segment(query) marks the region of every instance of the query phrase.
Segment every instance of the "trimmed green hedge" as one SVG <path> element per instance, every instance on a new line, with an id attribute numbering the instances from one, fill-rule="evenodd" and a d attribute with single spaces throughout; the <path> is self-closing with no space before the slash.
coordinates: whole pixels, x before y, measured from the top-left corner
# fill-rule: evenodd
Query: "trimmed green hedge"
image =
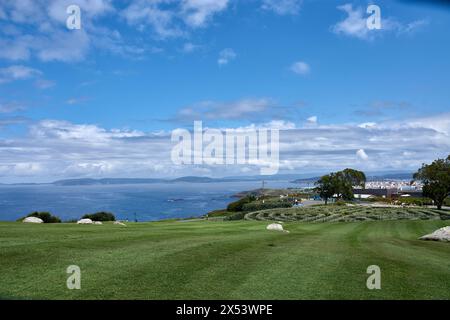
<path id="1" fill-rule="evenodd" d="M 258 211 L 267 209 L 282 208 L 288 208 L 292 207 L 292 204 L 288 202 L 278 201 L 268 201 L 264 203 L 260 202 L 254 202 L 246 204 L 243 207 L 243 211 L 250 212 L 254 211 Z"/>

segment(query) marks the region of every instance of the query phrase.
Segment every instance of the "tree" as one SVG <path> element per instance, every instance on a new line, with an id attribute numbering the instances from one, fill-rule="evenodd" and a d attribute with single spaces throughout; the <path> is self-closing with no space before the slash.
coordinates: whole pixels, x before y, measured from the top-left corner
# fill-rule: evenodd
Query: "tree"
<path id="1" fill-rule="evenodd" d="M 353 200 L 354 198 L 353 187 L 360 187 L 365 188 L 366 178 L 364 172 L 353 169 L 347 169 L 340 171 L 335 174 L 336 183 L 337 187 L 336 192 L 338 199 Z"/>
<path id="2" fill-rule="evenodd" d="M 344 180 L 345 180 L 351 183 L 352 187 L 354 186 L 358 186 L 364 188 L 365 188 L 366 180 L 366 176 L 364 172 L 348 168 L 342 171 L 342 175 L 344 176 Z"/>
<path id="3" fill-rule="evenodd" d="M 318 192 L 321 198 L 324 199 L 326 206 L 328 203 L 328 199 L 333 197 L 336 191 L 336 180 L 333 176 L 333 173 L 328 175 L 323 176 L 316 182 L 316 186 L 315 191 Z"/>
<path id="4" fill-rule="evenodd" d="M 327 204 L 329 199 L 335 195 L 339 199 L 349 200 L 353 200 L 354 196 L 353 189 L 356 186 L 365 187 L 366 179 L 364 172 L 352 169 L 347 169 L 335 173 L 331 173 L 320 178 L 316 183 L 316 192 L 325 200 L 325 204 Z"/>
<path id="5" fill-rule="evenodd" d="M 414 180 L 418 181 L 422 181 L 424 185 L 423 190 L 423 196 L 433 199 L 438 209 L 441 210 L 445 200 L 450 192 L 450 155 L 445 159 L 441 159 L 435 160 L 431 165 L 423 164 L 421 168 L 414 175 Z"/>

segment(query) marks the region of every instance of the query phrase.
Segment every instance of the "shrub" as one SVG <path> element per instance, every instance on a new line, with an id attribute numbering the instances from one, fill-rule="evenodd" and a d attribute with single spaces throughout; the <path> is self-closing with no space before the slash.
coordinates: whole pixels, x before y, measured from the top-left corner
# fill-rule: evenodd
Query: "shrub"
<path id="1" fill-rule="evenodd" d="M 239 212 L 243 211 L 243 206 L 255 200 L 255 197 L 253 196 L 248 196 L 231 203 L 227 206 L 227 211 L 232 212 Z"/>
<path id="2" fill-rule="evenodd" d="M 260 202 L 254 202 L 243 205 L 243 211 L 249 212 L 269 209 L 282 208 L 288 208 L 292 207 L 292 204 L 288 202 L 278 201 L 269 201 L 264 203 Z"/>
<path id="3" fill-rule="evenodd" d="M 245 212 L 238 212 L 226 217 L 225 216 L 224 220 L 228 221 L 243 220 L 246 214 Z"/>
<path id="4" fill-rule="evenodd" d="M 107 212 L 96 212 L 98 213 L 91 214 L 87 214 L 82 217 L 82 219 L 90 219 L 94 221 L 114 221 L 116 220 L 114 214 Z"/>
<path id="5" fill-rule="evenodd" d="M 444 205 L 446 206 L 450 206 L 450 198 L 446 198 L 444 201 Z"/>
<path id="6" fill-rule="evenodd" d="M 215 210 L 210 212 L 206 215 L 209 217 L 222 217 L 232 214 L 230 213 L 226 210 Z"/>
<path id="7" fill-rule="evenodd" d="M 45 223 L 61 223 L 61 219 L 59 217 L 51 215 L 49 212 L 34 212 L 22 218 L 17 221 L 21 221 L 27 217 L 36 217 L 41 219 Z"/>

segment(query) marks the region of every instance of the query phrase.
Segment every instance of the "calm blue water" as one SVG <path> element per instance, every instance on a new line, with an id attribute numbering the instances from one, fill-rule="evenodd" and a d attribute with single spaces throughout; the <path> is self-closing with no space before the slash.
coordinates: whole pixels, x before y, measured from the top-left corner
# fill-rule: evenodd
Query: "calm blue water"
<path id="1" fill-rule="evenodd" d="M 230 197 L 238 192 L 260 188 L 262 183 L 256 181 L 252 182 L 188 183 L 165 183 L 138 185 L 107 185 L 85 186 L 57 186 L 49 185 L 27 186 L 0 186 L 0 221 L 7 221 L 15 220 L 33 211 L 49 211 L 64 220 L 79 219 L 83 214 L 101 211 L 113 212 L 118 219 L 134 220 L 134 212 L 136 214 L 138 221 L 148 221 L 172 218 L 183 218 L 201 215 L 213 210 L 225 208 L 227 204 L 236 200 Z M 276 181 L 267 183 L 268 188 L 298 187 L 299 186 L 283 181 Z"/>

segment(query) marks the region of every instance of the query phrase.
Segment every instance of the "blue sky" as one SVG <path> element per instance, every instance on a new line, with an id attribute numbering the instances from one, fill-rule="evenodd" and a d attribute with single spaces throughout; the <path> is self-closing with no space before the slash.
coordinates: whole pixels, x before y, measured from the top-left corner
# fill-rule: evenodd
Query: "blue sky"
<path id="1" fill-rule="evenodd" d="M 407 1 L 386 1 L 216 0 L 148 0 L 128 1 L 88 0 L 16 1 L 2 0 L 0 4 L 0 174 L 4 181 L 43 181 L 69 177 L 140 176 L 219 175 L 253 173 L 253 168 L 174 167 L 169 161 L 170 129 L 191 127 L 194 120 L 202 120 L 206 126 L 222 128 L 275 125 L 282 129 L 281 172 L 320 172 L 351 165 L 366 170 L 412 170 L 422 163 L 449 154 L 450 50 L 450 8 Z M 66 9 L 69 4 L 79 4 L 82 14 L 82 30 L 66 30 Z M 370 30 L 365 27 L 368 4 L 376 4 L 381 8 L 382 30 Z M 129 137 L 148 139 L 145 146 L 135 144 L 135 140 L 117 141 Z M 371 145 L 380 136 L 385 136 L 385 144 Z M 311 144 L 316 137 L 329 142 Z M 148 155 L 136 152 L 136 148 L 148 150 Z M 365 157 L 357 156 L 362 149 Z"/>

